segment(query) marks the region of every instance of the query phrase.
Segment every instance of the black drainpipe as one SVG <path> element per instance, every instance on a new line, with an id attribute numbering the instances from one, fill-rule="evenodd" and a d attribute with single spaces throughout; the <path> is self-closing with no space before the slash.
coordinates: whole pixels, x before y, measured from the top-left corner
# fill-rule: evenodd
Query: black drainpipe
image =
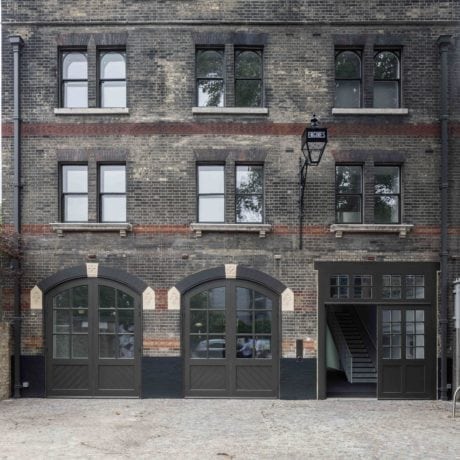
<path id="1" fill-rule="evenodd" d="M 441 347 L 441 362 L 440 366 L 441 370 L 440 395 L 442 400 L 447 400 L 447 344 L 448 322 L 448 216 L 448 125 L 449 119 L 448 108 L 448 54 L 451 43 L 451 36 L 447 35 L 439 36 L 438 42 L 440 57 L 440 113 L 441 135 L 441 183 L 440 187 L 441 193 L 441 229 L 440 258 L 441 262 L 440 285 L 441 294 L 440 317 Z"/>
<path id="2" fill-rule="evenodd" d="M 21 153 L 20 130 L 21 119 L 20 116 L 20 53 L 24 43 L 20 36 L 10 36 L 9 41 L 13 48 L 14 68 L 13 72 L 14 104 L 13 122 L 14 128 L 13 138 L 14 150 L 14 185 L 13 212 L 14 228 L 17 239 L 17 251 L 19 254 L 21 247 L 20 235 L 21 229 L 21 203 L 20 199 L 21 177 L 20 165 Z M 20 371 L 21 359 L 21 291 L 20 262 L 19 257 L 14 257 L 12 265 L 14 276 L 14 363 L 13 367 L 14 377 L 14 391 L 13 395 L 16 399 L 21 397 L 20 391 L 22 387 Z"/>

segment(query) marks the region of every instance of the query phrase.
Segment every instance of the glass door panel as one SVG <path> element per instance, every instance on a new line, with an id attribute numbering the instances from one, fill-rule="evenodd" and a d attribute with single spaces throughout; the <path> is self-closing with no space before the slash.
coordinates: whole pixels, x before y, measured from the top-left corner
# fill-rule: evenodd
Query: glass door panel
<path id="1" fill-rule="evenodd" d="M 53 358 L 58 359 L 88 359 L 88 287 L 83 285 L 71 288 L 57 294 L 52 301 L 52 310 Z"/>
<path id="2" fill-rule="evenodd" d="M 135 347 L 134 332 L 135 328 L 134 317 L 134 298 L 131 296 L 113 287 L 100 285 L 98 286 L 99 324 L 98 334 L 99 352 L 99 358 L 106 359 L 134 359 L 134 351 Z"/>
<path id="3" fill-rule="evenodd" d="M 226 338 L 225 287 L 218 287 L 202 291 L 190 297 L 189 345 L 190 343 L 190 355 L 192 359 L 220 359 L 225 358 L 226 352 Z"/>
<path id="4" fill-rule="evenodd" d="M 254 290 L 243 287 L 236 287 L 236 330 L 237 334 L 236 341 L 236 358 L 245 358 L 268 359 L 272 359 L 271 346 L 272 318 L 272 300 L 264 295 Z"/>

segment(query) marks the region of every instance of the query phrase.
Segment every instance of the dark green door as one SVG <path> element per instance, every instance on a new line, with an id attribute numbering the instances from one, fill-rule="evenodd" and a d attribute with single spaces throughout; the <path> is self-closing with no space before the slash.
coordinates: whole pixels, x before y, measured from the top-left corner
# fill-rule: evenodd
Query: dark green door
<path id="1" fill-rule="evenodd" d="M 279 385 L 279 305 L 277 296 L 268 290 L 256 285 L 235 280 L 213 282 L 195 289 L 184 296 L 183 311 L 184 324 L 183 329 L 183 347 L 185 363 L 185 396 L 222 397 L 277 397 Z"/>
<path id="2" fill-rule="evenodd" d="M 53 290 L 47 295 L 46 316 L 47 394 L 53 396 L 140 396 L 140 365 L 141 345 L 140 302 L 138 296 L 128 289 L 108 281 L 97 279 L 86 279 L 68 283 Z"/>
<path id="3" fill-rule="evenodd" d="M 432 307 L 417 306 L 413 307 L 405 307 L 388 306 L 379 308 L 378 319 L 378 359 L 379 363 L 378 376 L 378 398 L 383 399 L 435 399 L 435 358 L 436 354 L 435 331 L 434 326 L 435 322 L 434 313 Z"/>

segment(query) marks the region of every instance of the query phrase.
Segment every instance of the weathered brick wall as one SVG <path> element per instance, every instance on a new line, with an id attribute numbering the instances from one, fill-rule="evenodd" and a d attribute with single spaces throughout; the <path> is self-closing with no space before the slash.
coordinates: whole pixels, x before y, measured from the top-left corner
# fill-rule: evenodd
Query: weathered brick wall
<path id="1" fill-rule="evenodd" d="M 442 20 L 453 20 L 459 16 L 459 6 L 457 0 L 388 0 L 383 3 L 379 0 L 359 1 L 307 0 L 161 0 L 154 1 L 136 0 L 102 0 L 97 3 L 86 0 L 74 0 L 70 2 L 52 2 L 48 0 L 5 0 L 4 21 L 19 18 L 24 21 L 50 21 L 55 20 L 78 21 L 135 21 L 144 23 L 150 21 L 192 21 L 197 22 L 212 21 L 217 23 L 224 22 L 263 22 L 267 21 L 284 22 L 311 22 L 340 23 L 350 21 L 360 22 L 390 20 L 413 22 L 424 20 L 429 21 L 435 18 Z"/>
<path id="2" fill-rule="evenodd" d="M 0 322 L 0 400 L 6 399 L 10 397 L 11 386 L 10 355 L 10 327 L 8 323 L 4 322 Z"/>
<path id="3" fill-rule="evenodd" d="M 357 261 L 439 261 L 439 59 L 436 41 L 439 35 L 459 33 L 451 21 L 460 19 L 459 3 L 453 0 L 369 1 L 212 1 L 200 0 L 71 2 L 34 1 L 4 1 L 3 54 L 3 89 L 4 135 L 3 178 L 4 222 L 12 221 L 12 60 L 7 36 L 18 32 L 25 40 L 22 62 L 23 142 L 22 186 L 25 257 L 23 284 L 23 353 L 43 353 L 43 316 L 28 310 L 28 289 L 57 271 L 86 262 L 90 253 L 102 265 L 123 269 L 143 279 L 157 294 L 157 310 L 144 314 L 144 354 L 150 356 L 180 355 L 180 313 L 167 310 L 166 292 L 187 275 L 227 263 L 245 264 L 274 276 L 295 292 L 295 310 L 282 315 L 283 356 L 293 356 L 297 337 L 306 340 L 307 356 L 316 356 L 317 312 L 317 280 L 313 265 L 316 260 Z M 196 36 L 224 37 L 236 33 L 265 34 L 267 42 L 264 48 L 264 83 L 268 117 L 193 116 L 195 75 L 194 70 Z M 55 116 L 54 110 L 58 105 L 58 45 L 65 34 L 88 35 L 90 49 L 95 51 L 94 39 L 126 32 L 129 116 Z M 375 154 L 400 154 L 405 163 L 402 172 L 403 222 L 416 225 L 405 240 L 395 235 L 347 235 L 339 240 L 328 229 L 335 219 L 334 162 L 360 158 L 371 177 Z M 361 37 L 361 44 L 382 41 L 403 47 L 403 101 L 410 114 L 402 117 L 333 116 L 334 92 L 334 45 L 338 36 Z M 58 161 L 87 156 L 89 167 L 90 220 L 96 220 L 96 165 L 103 151 L 106 159 L 121 152 L 126 156 L 128 184 L 128 219 L 135 227 L 126 239 L 115 234 L 70 233 L 61 238 L 51 231 L 49 223 L 58 221 Z M 253 159 L 254 151 L 265 154 L 265 215 L 275 230 L 262 240 L 258 235 L 207 233 L 197 240 L 188 225 L 196 220 L 196 161 L 204 155 L 226 158 L 227 216 L 233 221 L 234 163 Z M 298 165 L 300 133 L 314 111 L 330 129 L 330 141 L 321 166 L 309 170 L 306 198 L 304 250 L 298 251 Z M 450 241 L 452 273 L 460 273 L 460 215 L 452 205 Z M 453 158 L 460 153 L 459 105 L 451 104 Z M 460 166 L 454 160 L 449 170 L 451 204 L 459 199 Z M 133 20 L 131 25 L 95 24 L 95 20 Z M 5 286 L 5 308 L 11 316 L 12 289 Z M 459 53 L 451 55 L 452 75 L 459 75 Z M 69 20 L 73 24 L 28 24 L 20 21 L 48 21 Z M 459 93 L 459 78 L 451 79 L 452 102 Z M 372 201 L 372 184 L 367 180 L 365 194 Z M 366 221 L 373 219 L 370 207 L 365 208 Z M 94 88 L 90 90 L 90 104 L 95 104 Z M 180 23 L 198 17 L 201 23 Z M 90 17 L 93 24 L 78 24 Z"/>

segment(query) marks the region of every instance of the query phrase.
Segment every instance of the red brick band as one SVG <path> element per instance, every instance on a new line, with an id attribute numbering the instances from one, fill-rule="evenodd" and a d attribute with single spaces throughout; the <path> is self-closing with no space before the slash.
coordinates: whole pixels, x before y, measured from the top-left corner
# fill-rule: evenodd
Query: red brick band
<path id="1" fill-rule="evenodd" d="M 145 123 L 131 123 L 22 123 L 22 136 L 27 137 L 40 137 L 44 136 L 61 137 L 98 136 L 138 136 L 161 135 L 211 135 L 232 136 L 237 135 L 260 136 L 300 136 L 306 125 L 302 123 L 282 123 L 260 122 L 249 123 L 233 122 L 167 122 Z M 440 136 L 440 128 L 438 124 L 370 124 L 343 123 L 328 125 L 330 136 L 342 137 L 393 136 L 402 136 L 431 138 Z M 2 126 L 3 137 L 8 138 L 13 136 L 13 125 L 5 122 Z M 451 123 L 450 128 L 451 136 L 460 138 L 460 123 Z"/>

